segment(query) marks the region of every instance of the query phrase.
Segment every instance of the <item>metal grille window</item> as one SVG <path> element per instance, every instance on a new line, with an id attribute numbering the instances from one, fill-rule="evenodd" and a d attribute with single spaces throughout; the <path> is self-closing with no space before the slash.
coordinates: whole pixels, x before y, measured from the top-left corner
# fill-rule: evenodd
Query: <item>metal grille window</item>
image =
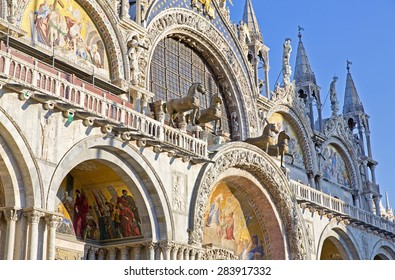
<path id="1" fill-rule="evenodd" d="M 204 87 L 206 91 L 206 95 L 201 95 L 200 100 L 200 105 L 203 110 L 210 106 L 211 97 L 215 94 L 220 93 L 224 102 L 221 109 L 223 113 L 222 120 L 222 130 L 228 134 L 230 131 L 224 95 L 221 91 L 218 81 L 215 74 L 210 66 L 205 60 L 200 53 L 194 50 L 188 45 L 173 38 L 168 37 L 163 39 L 157 46 L 154 52 L 150 72 L 150 89 L 155 95 L 154 100 L 161 100 L 166 101 L 175 98 L 179 98 L 186 95 L 190 86 L 194 83 L 200 82 Z"/>

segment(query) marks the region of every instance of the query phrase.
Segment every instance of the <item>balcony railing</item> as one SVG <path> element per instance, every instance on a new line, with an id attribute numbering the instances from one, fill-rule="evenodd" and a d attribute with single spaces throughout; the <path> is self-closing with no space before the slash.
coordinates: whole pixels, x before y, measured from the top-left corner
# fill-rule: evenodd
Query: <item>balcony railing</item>
<path id="1" fill-rule="evenodd" d="M 0 81 L 4 86 L 13 87 L 23 95 L 26 99 L 30 97 L 47 105 L 47 108 L 57 108 L 64 111 L 68 111 L 83 119 L 91 121 L 90 125 L 97 124 L 106 124 L 120 131 L 129 133 L 132 137 L 122 139 L 137 139 L 145 138 L 157 146 L 167 147 L 165 151 L 171 149 L 176 150 L 176 154 L 191 158 L 207 159 L 207 141 L 191 136 L 184 132 L 166 125 L 133 109 L 133 104 L 107 91 L 102 90 L 77 78 L 73 75 L 57 70 L 46 64 L 33 59 L 13 50 L 6 51 L 1 47 L 0 54 Z"/>
<path id="2" fill-rule="evenodd" d="M 343 201 L 298 182 L 291 180 L 291 188 L 296 197 L 297 201 L 324 211 L 324 212 L 329 213 L 342 218 L 356 224 L 363 225 L 377 231 L 390 235 L 395 236 L 395 223 L 374 214 L 351 205 Z"/>

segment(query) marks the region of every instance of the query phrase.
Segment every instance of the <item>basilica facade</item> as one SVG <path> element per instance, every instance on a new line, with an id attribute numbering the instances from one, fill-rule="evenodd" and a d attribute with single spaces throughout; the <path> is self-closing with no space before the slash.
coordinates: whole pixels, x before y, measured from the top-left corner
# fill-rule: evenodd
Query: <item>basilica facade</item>
<path id="1" fill-rule="evenodd" d="M 376 163 L 371 152 L 369 121 L 352 77 L 351 63 L 347 62 L 344 107 L 339 106 L 335 76 L 330 86 L 331 117 L 322 115 L 322 97 L 309 61 L 300 29 L 298 46 L 292 46 L 290 39 L 284 39 L 283 50 L 281 83 L 271 84 L 269 80 L 269 47 L 265 45 L 251 1 L 245 0 L 243 20 L 235 24 L 230 18 L 229 1 L 223 0 L 116 0 L 1 0 L 0 17 L 0 259 L 11 260 L 193 260 L 197 259 L 264 260 L 395 259 L 395 223 L 393 211 L 380 203 L 382 198 L 375 174 Z M 291 53 L 296 57 L 296 65 L 291 65 Z"/>

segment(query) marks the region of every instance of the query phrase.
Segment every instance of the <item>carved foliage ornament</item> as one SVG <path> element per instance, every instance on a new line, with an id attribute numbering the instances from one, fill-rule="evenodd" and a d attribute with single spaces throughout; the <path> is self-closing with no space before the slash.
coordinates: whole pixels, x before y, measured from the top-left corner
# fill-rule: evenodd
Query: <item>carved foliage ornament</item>
<path id="1" fill-rule="evenodd" d="M 298 236 L 298 231 L 302 231 L 298 216 L 295 209 L 296 205 L 291 199 L 292 195 L 289 190 L 289 183 L 284 176 L 281 171 L 271 160 L 268 156 L 259 151 L 244 147 L 241 145 L 234 145 L 235 147 L 224 151 L 214 159 L 216 162 L 207 169 L 200 182 L 201 184 L 198 191 L 193 219 L 193 227 L 189 231 L 189 244 L 200 245 L 203 239 L 204 223 L 204 214 L 207 204 L 209 196 L 215 185 L 216 180 L 221 173 L 230 168 L 240 168 L 252 174 L 264 185 L 271 195 L 281 218 L 283 222 L 287 240 L 291 251 L 291 257 L 294 259 L 304 259 L 305 257 L 303 246 L 305 246 L 302 237 Z"/>
<path id="2" fill-rule="evenodd" d="M 149 71 L 148 66 L 148 62 L 154 51 L 156 44 L 165 36 L 171 33 L 187 33 L 196 38 L 201 42 L 203 41 L 221 55 L 222 61 L 228 65 L 228 70 L 234 72 L 229 75 L 235 78 L 233 79 L 238 82 L 238 98 L 242 100 L 241 105 L 240 112 L 247 112 L 246 118 L 248 123 L 247 128 L 247 135 L 255 136 L 258 131 L 257 114 L 254 104 L 254 100 L 253 91 L 250 83 L 242 66 L 242 62 L 240 62 L 230 46 L 219 31 L 209 22 L 194 12 L 183 9 L 178 9 L 174 8 L 162 12 L 149 23 L 147 34 L 144 45 L 149 47 L 141 53 L 140 60 L 144 60 L 144 63 L 140 62 L 139 66 L 143 76 L 148 76 Z M 253 74 L 247 73 L 251 78 Z"/>

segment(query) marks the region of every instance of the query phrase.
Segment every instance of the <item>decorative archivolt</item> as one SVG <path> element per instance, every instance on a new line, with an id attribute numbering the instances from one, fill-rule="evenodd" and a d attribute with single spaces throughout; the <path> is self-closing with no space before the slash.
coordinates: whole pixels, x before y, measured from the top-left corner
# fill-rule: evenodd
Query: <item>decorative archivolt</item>
<path id="1" fill-rule="evenodd" d="M 290 124 L 295 131 L 297 135 L 298 141 L 303 153 L 304 159 L 305 169 L 309 171 L 314 171 L 319 169 L 314 151 L 314 144 L 311 139 L 311 130 L 309 126 L 302 120 L 299 117 L 291 108 L 286 105 L 278 104 L 272 107 L 269 111 L 267 115 L 268 120 L 272 114 L 277 113 L 281 114 Z"/>
<path id="2" fill-rule="evenodd" d="M 202 256 L 202 259 L 205 260 L 236 260 L 239 258 L 236 256 L 231 252 L 227 250 L 218 248 L 214 248 L 216 249 L 211 249 L 206 251 Z"/>
<path id="3" fill-rule="evenodd" d="M 361 185 L 356 170 L 359 168 L 356 166 L 356 162 L 358 162 L 354 153 L 350 147 L 340 139 L 336 136 L 331 136 L 322 146 L 322 151 L 324 151 L 326 147 L 330 145 L 334 146 L 337 150 L 345 163 L 346 169 L 350 177 L 350 185 L 352 189 L 358 189 Z"/>
<path id="4" fill-rule="evenodd" d="M 191 210 L 189 236 L 189 244 L 200 245 L 202 244 L 205 223 L 204 218 L 209 196 L 215 186 L 215 183 L 218 177 L 229 168 L 239 168 L 248 172 L 254 176 L 268 191 L 278 211 L 283 223 L 287 242 L 289 245 L 292 259 L 306 259 L 305 242 L 302 237 L 303 230 L 301 224 L 301 220 L 296 210 L 289 187 L 289 182 L 284 175 L 282 170 L 274 163 L 271 158 L 259 149 L 247 144 L 235 142 L 227 145 L 214 156 L 213 160 L 215 163 L 206 166 L 202 173 L 201 180 L 197 182 Z"/>
<path id="5" fill-rule="evenodd" d="M 337 115 L 339 116 L 333 116 L 325 122 L 324 130 L 324 134 L 328 137 L 337 137 L 341 139 L 346 143 L 347 143 L 347 146 L 351 147 L 359 153 L 358 148 L 357 140 L 353 137 L 352 133 L 348 127 L 348 126 L 345 120 L 342 115 Z"/>
<path id="6" fill-rule="evenodd" d="M 156 46 L 161 39 L 170 34 L 184 34 L 196 39 L 195 41 L 203 43 L 205 48 L 208 49 L 213 61 L 220 62 L 225 69 L 223 77 L 218 77 L 223 86 L 227 86 L 233 88 L 233 95 L 226 94 L 227 100 L 231 103 L 235 103 L 241 119 L 241 125 L 245 122 L 244 134 L 244 138 L 250 135 L 254 135 L 258 132 L 257 113 L 254 103 L 254 96 L 251 83 L 248 79 L 247 75 L 244 71 L 241 63 L 227 42 L 219 31 L 205 18 L 191 11 L 184 9 L 175 8 L 164 11 L 159 14 L 150 22 L 145 39 L 144 45 L 148 47 L 140 56 L 139 61 L 139 68 L 146 88 L 148 84 L 149 63 Z M 234 92 L 240 93 L 237 96 Z"/>

